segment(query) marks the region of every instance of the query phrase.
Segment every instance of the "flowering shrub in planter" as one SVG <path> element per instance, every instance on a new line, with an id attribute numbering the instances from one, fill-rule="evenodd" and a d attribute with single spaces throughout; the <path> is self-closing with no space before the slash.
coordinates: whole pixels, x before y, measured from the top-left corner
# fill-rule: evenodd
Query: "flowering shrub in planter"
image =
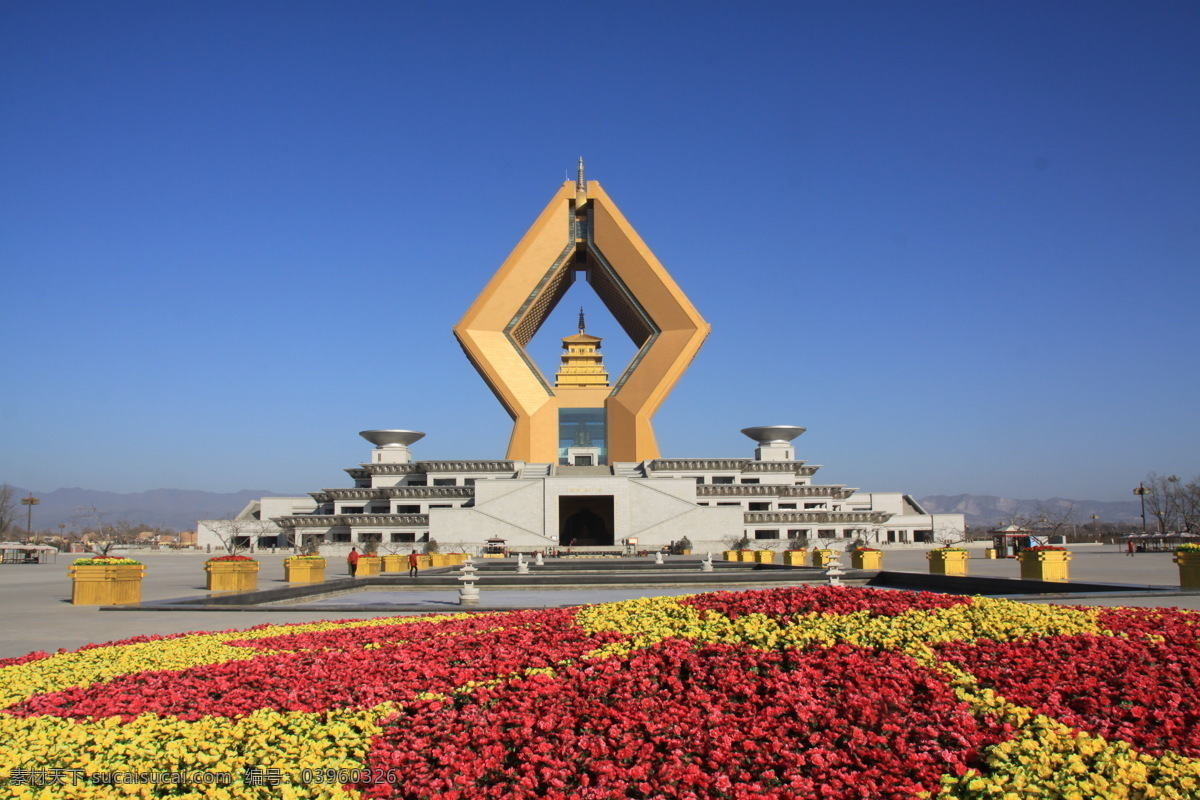
<path id="1" fill-rule="evenodd" d="M 879 548 L 863 547 L 855 547 L 851 552 L 851 566 L 855 569 L 881 569 L 882 565 L 883 552 Z"/>
<path id="2" fill-rule="evenodd" d="M 254 591 L 257 587 L 257 577 L 260 567 L 259 562 L 247 556 L 235 554 L 211 558 L 205 562 L 206 588 L 211 591 Z"/>
<path id="3" fill-rule="evenodd" d="M 285 580 L 290 583 L 317 583 L 325 581 L 326 560 L 323 556 L 315 555 L 300 555 L 284 558 Z"/>
<path id="4" fill-rule="evenodd" d="M 145 570 L 143 563 L 131 558 L 115 556 L 98 555 L 82 557 L 74 560 L 68 568 L 68 574 L 72 579 L 72 603 L 76 605 L 117 605 L 139 603 L 141 598 L 141 583 Z"/>
<path id="5" fill-rule="evenodd" d="M 836 551 L 830 549 L 814 549 L 812 552 L 812 566 L 817 567 L 826 567 L 833 557 Z"/>
<path id="6" fill-rule="evenodd" d="M 969 553 L 965 548 L 953 547 L 945 547 L 932 549 L 926 555 L 929 562 L 929 569 L 931 574 L 957 575 L 966 575 Z"/>
<path id="7" fill-rule="evenodd" d="M 563 609 L 260 626 L 250 630 L 149 637 L 0 661 L 0 785 L 17 797 L 39 797 L 40 788 L 21 786 L 18 770 L 77 769 L 81 782 L 49 790 L 54 797 L 393 798 L 777 798 L 993 800 L 1016 796 L 1094 799 L 1195 798 L 1200 790 L 1200 614 L 1169 609 L 1096 609 L 850 587 L 793 588 L 656 598 Z M 110 774 L 224 774 L 228 782 L 212 786 L 167 782 L 106 786 L 103 775 Z M 278 786 L 255 780 L 251 768 L 277 771 Z"/>
<path id="8" fill-rule="evenodd" d="M 1180 577 L 1180 584 L 1182 588 L 1189 588 L 1200 589 L 1200 543 L 1185 543 L 1177 546 L 1173 560 L 1178 566 Z"/>
<path id="9" fill-rule="evenodd" d="M 1072 554 L 1065 547 L 1042 545 L 1022 549 L 1018 554 L 1022 579 L 1049 581 L 1069 581 L 1069 563 Z"/>

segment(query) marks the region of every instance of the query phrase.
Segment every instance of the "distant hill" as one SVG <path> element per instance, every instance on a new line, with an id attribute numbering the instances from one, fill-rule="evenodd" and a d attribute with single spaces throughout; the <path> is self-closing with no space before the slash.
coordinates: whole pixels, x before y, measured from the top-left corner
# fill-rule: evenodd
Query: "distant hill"
<path id="1" fill-rule="evenodd" d="M 1073 521 L 1080 526 L 1091 522 L 1091 515 L 1096 514 L 1100 522 L 1113 523 L 1129 523 L 1140 522 L 1140 504 L 1137 500 L 1112 502 L 1053 498 L 1044 500 L 1003 498 L 998 496 L 962 494 L 953 496 L 937 495 L 919 498 L 919 502 L 931 513 L 961 513 L 965 515 L 967 524 L 973 526 L 990 527 L 1014 514 L 1034 515 L 1039 505 L 1043 507 L 1065 510 L 1068 506 L 1073 506 Z"/>
<path id="2" fill-rule="evenodd" d="M 266 496 L 280 496 L 277 492 L 258 490 L 245 490 L 229 493 L 221 493 L 190 490 L 162 489 L 126 494 L 74 488 L 64 488 L 48 492 L 32 492 L 42 502 L 33 509 L 33 526 L 35 530 L 57 530 L 60 523 L 68 526 L 96 524 L 94 514 L 89 520 L 81 518 L 81 510 L 95 508 L 102 514 L 105 522 L 126 521 L 155 526 L 163 526 L 183 531 L 194 530 L 198 519 L 217 519 L 240 512 L 250 501 Z M 26 517 L 24 507 L 18 506 L 17 527 L 24 529 Z M 21 497 L 28 496 L 29 490 L 13 486 L 15 494 Z"/>
<path id="3" fill-rule="evenodd" d="M 72 526 L 80 520 L 80 510 L 95 507 L 107 522 L 123 520 L 173 528 L 177 530 L 193 530 L 198 519 L 217 519 L 238 513 L 251 501 L 266 496 L 304 496 L 303 492 L 288 494 L 261 490 L 244 490 L 228 493 L 173 489 L 164 489 L 125 494 L 74 488 L 64 488 L 48 492 L 32 492 L 42 502 L 34 508 L 34 528 L 55 530 L 60 524 Z M 991 526 L 1015 513 L 1033 514 L 1038 505 L 1060 508 L 1072 503 L 1074 507 L 1074 520 L 1077 525 L 1088 524 L 1095 513 L 1103 523 L 1132 523 L 1140 520 L 1140 508 L 1137 500 L 1110 502 L 1053 498 L 1047 500 L 1013 499 L 987 495 L 962 494 L 953 496 L 936 495 L 920 498 L 919 502 L 931 513 L 963 513 L 971 526 Z M 13 487 L 17 496 L 26 496 L 30 491 L 19 487 Z M 18 524 L 23 530 L 25 515 L 19 512 Z"/>

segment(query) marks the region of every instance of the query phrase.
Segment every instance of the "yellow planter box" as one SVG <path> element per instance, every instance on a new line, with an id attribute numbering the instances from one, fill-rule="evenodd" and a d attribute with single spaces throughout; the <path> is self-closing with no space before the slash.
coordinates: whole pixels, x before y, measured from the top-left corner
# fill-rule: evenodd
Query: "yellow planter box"
<path id="1" fill-rule="evenodd" d="M 257 578 L 260 567 L 258 561 L 211 561 L 205 563 L 206 581 L 206 589 L 210 591 L 253 591 L 257 589 Z"/>
<path id="2" fill-rule="evenodd" d="M 774 563 L 775 552 L 771 550 L 759 550 L 755 552 L 754 559 L 755 563 L 770 564 Z"/>
<path id="3" fill-rule="evenodd" d="M 467 557 L 467 553 L 451 553 L 449 556 L 451 560 L 449 566 L 457 566 L 465 563 Z"/>
<path id="4" fill-rule="evenodd" d="M 325 580 L 326 561 L 322 559 L 318 561 L 314 560 L 301 560 L 293 561 L 285 559 L 284 563 L 285 575 L 285 580 L 290 583 L 319 583 Z"/>
<path id="5" fill-rule="evenodd" d="M 882 568 L 882 561 L 883 555 L 882 551 L 851 551 L 851 566 L 855 569 L 864 569 L 877 570 Z"/>
<path id="6" fill-rule="evenodd" d="M 382 563 L 382 558 L 378 556 L 360 556 L 355 574 L 355 577 L 372 576 L 376 576 L 380 574 Z"/>
<path id="7" fill-rule="evenodd" d="M 433 559 L 432 554 L 418 554 L 418 570 L 424 570 L 432 568 L 433 564 Z"/>
<path id="8" fill-rule="evenodd" d="M 441 568 L 450 566 L 450 559 L 448 554 L 434 553 L 436 554 L 430 554 L 431 564 L 431 568 Z"/>
<path id="9" fill-rule="evenodd" d="M 110 566 L 102 565 L 90 565 L 68 566 L 68 573 L 73 580 L 72 603 L 79 605 L 115 605 L 139 603 L 141 598 L 141 583 L 145 570 L 142 564 L 127 565 Z"/>
<path id="10" fill-rule="evenodd" d="M 783 553 L 783 564 L 786 566 L 801 567 L 807 565 L 807 549 L 799 549 L 797 550 L 788 550 Z"/>
<path id="11" fill-rule="evenodd" d="M 1200 589 L 1200 551 L 1176 551 L 1173 561 L 1178 565 L 1181 588 L 1187 588 Z"/>
<path id="12" fill-rule="evenodd" d="M 381 557 L 381 571 L 384 573 L 400 572 L 406 570 L 407 556 L 398 554 L 389 554 Z"/>
<path id="13" fill-rule="evenodd" d="M 835 551 L 828 549 L 815 549 L 812 554 L 812 565 L 815 567 L 825 567 L 832 559 Z"/>
<path id="14" fill-rule="evenodd" d="M 927 553 L 930 574 L 957 575 L 967 575 L 967 561 L 969 553 L 965 551 L 952 551 L 932 550 Z"/>
<path id="15" fill-rule="evenodd" d="M 1034 580 L 1064 582 L 1069 580 L 1069 570 L 1068 563 L 1071 559 L 1071 553 L 1067 551 L 1032 551 L 1024 550 L 1017 555 L 1020 563 L 1021 578 L 1027 580 Z"/>
<path id="16" fill-rule="evenodd" d="M 740 551 L 736 550 L 727 550 L 723 552 L 723 557 L 725 561 L 735 562 L 740 561 Z"/>
<path id="17" fill-rule="evenodd" d="M 747 549 L 739 550 L 739 561 L 744 562 L 753 562 L 755 558 L 755 550 Z"/>

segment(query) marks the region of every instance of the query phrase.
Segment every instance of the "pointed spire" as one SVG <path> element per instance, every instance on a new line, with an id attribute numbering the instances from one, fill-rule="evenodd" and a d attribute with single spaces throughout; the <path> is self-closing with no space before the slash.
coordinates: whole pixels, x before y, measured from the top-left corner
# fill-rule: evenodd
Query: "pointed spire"
<path id="1" fill-rule="evenodd" d="M 585 320 L 583 307 L 581 305 L 579 316 L 578 326 L 580 335 L 581 334 L 585 333 Z"/>
<path id="2" fill-rule="evenodd" d="M 576 186 L 576 203 L 577 207 L 582 207 L 587 200 L 587 192 L 584 171 L 584 163 L 581 155 L 578 162 Z"/>

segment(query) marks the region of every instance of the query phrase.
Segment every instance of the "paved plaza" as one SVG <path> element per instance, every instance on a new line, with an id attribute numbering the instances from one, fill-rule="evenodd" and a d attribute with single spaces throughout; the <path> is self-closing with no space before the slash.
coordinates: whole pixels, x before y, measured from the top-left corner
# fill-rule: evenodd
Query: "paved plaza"
<path id="1" fill-rule="evenodd" d="M 69 602 L 71 583 L 66 568 L 76 556 L 63 554 L 56 563 L 32 565 L 0 565 L 0 591 L 5 617 L 0 639 L 0 657 L 20 656 L 35 650 L 51 651 L 143 635 L 244 628 L 257 625 L 377 617 L 391 612 L 339 611 L 337 594 L 320 601 L 330 606 L 327 613 L 312 610 L 186 611 L 102 611 L 95 607 L 75 606 Z M 1178 573 L 1170 553 L 1149 553 L 1128 557 L 1115 546 L 1080 546 L 1074 549 L 1071 571 L 1072 580 L 1119 584 L 1130 589 L 1100 596 L 1059 596 L 1031 601 L 1114 606 L 1170 606 L 1200 611 L 1200 592 L 1137 597 L 1137 591 L 1148 588 L 1169 589 L 1178 586 Z M 204 595 L 204 554 L 137 552 L 136 557 L 147 565 L 142 594 L 144 602 Z M 704 588 L 659 586 L 643 590 L 594 588 L 539 590 L 488 590 L 485 579 L 480 582 L 482 604 L 537 607 L 605 602 L 633 597 L 699 592 Z M 454 590 L 420 588 L 419 580 L 404 601 L 428 604 L 430 613 L 459 611 Z M 1019 566 L 1015 560 L 987 560 L 980 549 L 973 552 L 969 568 L 971 575 L 1018 578 Z M 887 570 L 926 573 L 925 550 L 886 550 L 884 566 Z M 261 565 L 259 588 L 284 587 L 282 562 L 286 554 L 256 553 Z M 394 596 L 395 592 L 367 590 L 355 596 L 358 603 L 370 603 L 374 594 Z M 345 566 L 331 558 L 329 577 L 340 576 Z"/>

